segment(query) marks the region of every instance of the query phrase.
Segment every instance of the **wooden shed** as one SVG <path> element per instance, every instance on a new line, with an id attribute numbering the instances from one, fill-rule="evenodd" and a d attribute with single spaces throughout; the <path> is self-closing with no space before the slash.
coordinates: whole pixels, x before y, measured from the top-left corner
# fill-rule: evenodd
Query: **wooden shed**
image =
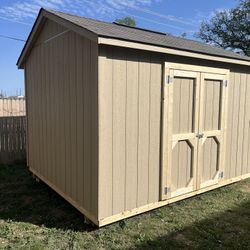
<path id="1" fill-rule="evenodd" d="M 147 211 L 250 177 L 250 58 L 238 54 L 190 40 L 170 36 L 163 33 L 125 26 L 114 23 L 107 23 L 54 11 L 41 9 L 17 64 L 20 69 L 24 68 L 27 100 L 28 162 L 29 170 L 46 183 L 97 225 L 102 226 Z"/>

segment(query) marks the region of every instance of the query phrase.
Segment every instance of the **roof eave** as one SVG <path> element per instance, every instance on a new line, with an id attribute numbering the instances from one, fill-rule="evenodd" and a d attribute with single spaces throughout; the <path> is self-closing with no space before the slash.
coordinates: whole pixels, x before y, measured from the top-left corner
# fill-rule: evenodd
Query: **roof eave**
<path id="1" fill-rule="evenodd" d="M 135 41 L 131 41 L 122 39 L 115 38 L 104 36 L 99 36 L 98 40 L 98 44 L 102 44 L 116 46 L 130 48 L 138 49 L 143 50 L 155 52 L 167 54 L 176 55 L 194 58 L 220 62 L 234 64 L 249 66 L 250 66 L 250 61 L 237 59 L 229 57 L 225 57 L 212 55 L 198 52 L 184 50 L 154 45 L 148 43 L 148 44 Z"/>

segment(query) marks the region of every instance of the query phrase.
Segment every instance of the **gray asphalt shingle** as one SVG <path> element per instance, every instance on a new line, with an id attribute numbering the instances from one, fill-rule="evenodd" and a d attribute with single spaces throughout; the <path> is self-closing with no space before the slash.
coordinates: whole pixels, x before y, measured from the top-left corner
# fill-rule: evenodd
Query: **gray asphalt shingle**
<path id="1" fill-rule="evenodd" d="M 120 25 L 112 23 L 109 23 L 87 18 L 77 16 L 56 11 L 50 10 L 45 10 L 56 15 L 90 31 L 96 34 L 101 37 L 107 37 L 125 40 L 154 45 L 164 47 L 171 48 L 188 51 L 211 55 L 236 59 L 250 61 L 250 57 L 245 56 L 220 48 L 209 45 L 196 41 L 177 37 L 157 32 L 144 30 Z"/>

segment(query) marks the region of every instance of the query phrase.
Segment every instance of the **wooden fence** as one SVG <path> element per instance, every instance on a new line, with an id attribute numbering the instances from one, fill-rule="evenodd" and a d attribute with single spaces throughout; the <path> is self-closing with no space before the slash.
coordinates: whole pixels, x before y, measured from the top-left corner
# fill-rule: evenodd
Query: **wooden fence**
<path id="1" fill-rule="evenodd" d="M 7 97 L 9 98 L 0 98 L 0 117 L 15 116 L 24 116 L 26 115 L 25 102 L 25 98 L 21 98 L 13 97 L 11 98 Z"/>
<path id="2" fill-rule="evenodd" d="M 26 117 L 24 116 L 17 116 L 9 117 L 11 116 L 7 117 L 0 117 L 0 164 L 10 164 L 18 162 L 24 162 L 26 158 Z"/>

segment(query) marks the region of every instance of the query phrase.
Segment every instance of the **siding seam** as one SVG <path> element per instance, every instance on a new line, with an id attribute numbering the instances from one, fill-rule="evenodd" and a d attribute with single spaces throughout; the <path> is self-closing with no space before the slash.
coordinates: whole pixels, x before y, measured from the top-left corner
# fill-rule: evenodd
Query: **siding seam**
<path id="1" fill-rule="evenodd" d="M 149 137 L 148 148 L 148 186 L 147 203 L 149 203 L 150 197 L 150 140 L 151 142 L 150 138 L 151 132 L 150 134 L 151 128 L 151 87 L 152 81 L 151 83 L 152 71 L 152 55 L 150 53 L 150 65 L 149 82 L 149 94 L 148 92 L 149 96 L 149 118 L 148 125 L 149 123 L 148 131 L 149 135 L 148 139 Z"/>
<path id="2" fill-rule="evenodd" d="M 138 208 L 138 191 L 139 187 L 138 182 L 139 184 L 139 178 L 138 174 L 139 172 L 138 168 L 139 164 L 139 141 L 140 133 L 139 128 L 140 118 L 139 120 L 140 114 L 139 106 L 140 96 L 140 64 L 141 60 L 140 56 L 141 56 L 139 53 L 138 62 L 138 90 L 137 107 L 137 112 L 138 110 L 137 115 L 137 182 L 136 199 L 136 205 Z"/>

